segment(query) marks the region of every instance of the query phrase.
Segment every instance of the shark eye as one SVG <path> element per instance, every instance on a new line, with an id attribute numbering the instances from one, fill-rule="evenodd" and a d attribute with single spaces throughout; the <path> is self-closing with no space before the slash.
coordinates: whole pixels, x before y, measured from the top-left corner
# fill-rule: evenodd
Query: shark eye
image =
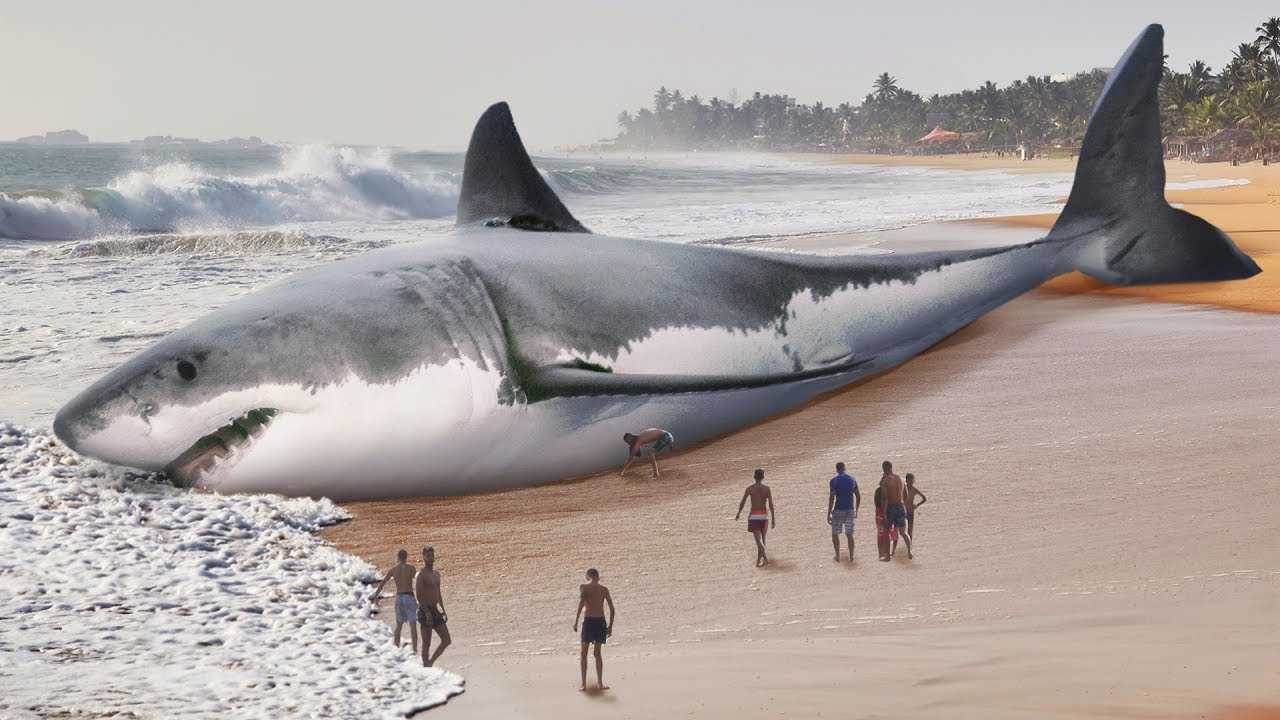
<path id="1" fill-rule="evenodd" d="M 182 360 L 177 363 L 177 369 L 178 373 L 184 380 L 189 381 L 194 380 L 197 374 L 197 369 L 190 361 Z"/>

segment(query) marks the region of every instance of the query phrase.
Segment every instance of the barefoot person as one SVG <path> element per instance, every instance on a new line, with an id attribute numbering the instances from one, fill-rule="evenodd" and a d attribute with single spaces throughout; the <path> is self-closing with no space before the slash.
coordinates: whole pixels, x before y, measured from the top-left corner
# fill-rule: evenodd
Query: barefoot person
<path id="1" fill-rule="evenodd" d="M 876 546 L 879 550 L 879 556 L 883 562 L 888 562 L 888 553 L 890 553 L 890 527 L 888 527 L 888 520 L 884 519 L 884 488 L 876 487 Z M 897 543 L 897 534 L 896 531 L 893 535 L 893 542 Z"/>
<path id="2" fill-rule="evenodd" d="M 771 525 L 776 528 L 776 514 L 770 488 L 763 483 L 764 475 L 763 469 L 755 469 L 754 474 L 754 483 L 746 488 L 734 520 L 739 520 L 745 503 L 750 499 L 751 505 L 748 517 L 748 529 L 755 541 L 758 552 L 756 566 L 760 567 L 768 564 L 765 541 L 768 529 Z"/>
<path id="3" fill-rule="evenodd" d="M 831 537 L 835 555 L 835 562 L 840 562 L 840 550 L 839 535 L 843 532 L 847 539 L 849 563 L 853 561 L 854 547 L 854 523 L 858 508 L 861 503 L 859 490 L 855 479 L 847 474 L 845 464 L 839 461 L 836 465 L 836 476 L 829 481 L 829 496 L 827 521 L 831 528 Z"/>
<path id="4" fill-rule="evenodd" d="M 418 643 L 417 629 L 414 621 L 418 608 L 413 593 L 416 568 L 407 563 L 408 552 L 402 548 L 397 554 L 398 563 L 388 571 L 375 591 L 373 598 L 375 605 L 379 600 L 383 589 L 389 580 L 394 579 L 396 584 L 394 645 L 399 647 L 401 643 L 401 632 L 404 624 L 409 623 L 413 649 L 417 653 Z"/>
<path id="5" fill-rule="evenodd" d="M 672 447 L 674 443 L 674 436 L 667 430 L 655 427 L 646 429 L 637 434 L 628 433 L 624 434 L 623 439 L 628 445 L 628 459 L 621 471 L 619 476 L 623 476 L 635 460 L 647 453 L 652 466 L 653 479 L 658 479 L 659 473 L 656 458 L 657 454 Z"/>
<path id="6" fill-rule="evenodd" d="M 603 682 L 602 646 L 611 635 L 615 616 L 615 607 L 608 588 L 599 583 L 599 571 L 592 567 L 586 571 L 587 583 L 580 585 L 580 601 L 575 614 L 574 631 L 579 631 L 579 619 L 585 608 L 585 617 L 582 618 L 580 663 L 581 677 L 580 691 L 586 691 L 587 665 L 588 648 L 593 644 L 598 687 L 602 690 L 610 689 Z M 607 623 L 604 614 L 604 606 L 607 602 L 609 615 Z"/>
<path id="7" fill-rule="evenodd" d="M 433 547 L 427 547 L 422 551 L 424 568 L 418 575 L 416 583 L 416 594 L 419 607 L 418 618 L 422 634 L 422 657 L 424 666 L 431 667 L 451 643 L 451 639 L 447 626 L 447 620 L 442 597 L 440 573 L 434 570 L 435 553 Z M 439 635 L 441 642 L 433 655 L 431 652 L 432 630 Z"/>
<path id="8" fill-rule="evenodd" d="M 905 501 L 906 495 L 905 484 L 901 478 L 892 472 L 892 463 L 886 460 L 882 464 L 883 474 L 880 486 L 884 491 L 885 511 L 886 520 L 889 526 L 896 529 L 906 543 L 908 559 L 912 558 L 911 537 L 907 530 Z M 896 552 L 896 539 L 890 553 L 892 557 Z"/>
<path id="9" fill-rule="evenodd" d="M 914 518 L 915 510 L 927 502 L 927 496 L 915 486 L 915 478 L 912 472 L 905 475 L 906 491 L 906 504 L 907 534 L 914 539 L 915 538 L 914 523 Z M 918 496 L 919 502 L 915 502 Z"/>

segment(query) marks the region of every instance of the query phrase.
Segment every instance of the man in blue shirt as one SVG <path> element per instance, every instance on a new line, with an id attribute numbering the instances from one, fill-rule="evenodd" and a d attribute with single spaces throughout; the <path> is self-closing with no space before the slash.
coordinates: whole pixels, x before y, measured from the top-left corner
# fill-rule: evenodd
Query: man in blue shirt
<path id="1" fill-rule="evenodd" d="M 849 562 L 853 561 L 854 542 L 853 533 L 857 510 L 861 503 L 860 495 L 856 480 L 845 472 L 845 463 L 839 462 L 836 466 L 837 475 L 831 479 L 829 485 L 830 489 L 827 520 L 831 527 L 833 545 L 835 552 L 835 561 L 840 562 L 840 549 L 839 536 L 842 531 L 847 537 Z"/>

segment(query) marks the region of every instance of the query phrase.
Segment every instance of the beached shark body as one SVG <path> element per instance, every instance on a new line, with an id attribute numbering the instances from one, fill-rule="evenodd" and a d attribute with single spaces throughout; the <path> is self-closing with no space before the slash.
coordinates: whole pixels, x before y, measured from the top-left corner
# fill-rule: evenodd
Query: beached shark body
<path id="1" fill-rule="evenodd" d="M 183 481 L 224 491 L 264 491 L 343 498 L 458 493 L 537 483 L 600 471 L 625 461 L 622 433 L 656 425 L 670 429 L 682 443 L 698 442 L 752 423 L 906 360 L 1009 300 L 1072 268 L 1120 284 L 1249 277 L 1259 269 L 1212 225 L 1165 204 L 1155 96 L 1162 58 L 1162 30 L 1152 25 L 1134 42 L 1111 77 L 1091 121 L 1071 197 L 1055 229 L 1043 240 L 1006 248 L 880 256 L 826 257 L 672 244 L 592 235 L 576 221 L 533 168 L 504 103 L 481 116 L 468 151 L 456 233 L 444 239 L 380 250 L 302 273 L 234 303 L 161 340 L 86 390 L 58 413 L 54 430 L 67 445 L 86 454 L 137 468 L 166 469 Z"/>

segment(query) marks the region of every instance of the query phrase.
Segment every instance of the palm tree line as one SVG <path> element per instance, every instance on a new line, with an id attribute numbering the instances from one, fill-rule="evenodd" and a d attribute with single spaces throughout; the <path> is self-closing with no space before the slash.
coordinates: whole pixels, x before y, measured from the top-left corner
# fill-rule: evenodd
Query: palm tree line
<path id="1" fill-rule="evenodd" d="M 989 80 L 978 88 L 924 98 L 904 87 L 888 72 L 881 73 L 858 105 L 846 102 L 832 108 L 820 102 L 805 105 L 784 94 L 756 93 L 741 103 L 714 97 L 707 101 L 662 87 L 655 92 L 652 107 L 619 114 L 617 147 L 651 149 L 859 150 L 873 152 L 900 152 L 918 149 L 917 140 L 936 126 L 962 134 L 947 150 L 986 150 L 1021 146 L 1078 148 L 1089 116 L 1108 74 L 1100 68 L 1064 79 L 1032 75 L 1001 88 Z M 1232 127 L 1247 130 L 1258 152 L 1280 132 L 1280 17 L 1273 17 L 1258 25 L 1254 40 L 1238 45 L 1228 63 L 1216 75 L 1208 64 L 1196 59 L 1185 72 L 1165 68 L 1159 93 L 1164 135 L 1201 139 Z"/>

